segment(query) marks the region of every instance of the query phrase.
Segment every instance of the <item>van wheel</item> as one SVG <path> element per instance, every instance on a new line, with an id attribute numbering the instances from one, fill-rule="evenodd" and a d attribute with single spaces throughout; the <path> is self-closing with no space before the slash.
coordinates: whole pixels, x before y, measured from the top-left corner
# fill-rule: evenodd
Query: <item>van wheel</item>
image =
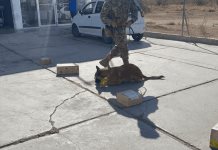
<path id="1" fill-rule="evenodd" d="M 144 34 L 143 33 L 141 34 L 133 34 L 132 37 L 134 40 L 135 41 L 139 41 L 143 38 Z"/>
<path id="2" fill-rule="evenodd" d="M 113 40 L 112 39 L 111 37 L 106 36 L 105 32 L 104 31 L 103 29 L 102 36 L 102 40 L 103 38 L 104 43 L 109 44 L 111 44 Z"/>
<path id="3" fill-rule="evenodd" d="M 73 24 L 72 27 L 72 33 L 74 37 L 79 37 L 80 35 L 80 33 L 76 24 Z"/>

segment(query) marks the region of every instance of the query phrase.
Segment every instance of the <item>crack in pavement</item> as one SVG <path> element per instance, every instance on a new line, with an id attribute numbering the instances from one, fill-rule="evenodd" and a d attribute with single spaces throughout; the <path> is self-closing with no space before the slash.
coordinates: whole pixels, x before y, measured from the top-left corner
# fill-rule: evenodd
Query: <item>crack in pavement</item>
<path id="1" fill-rule="evenodd" d="M 50 123 L 52 127 L 50 131 L 53 133 L 59 133 L 59 129 L 55 127 L 55 122 L 52 118 L 54 114 L 55 115 L 56 112 L 59 107 L 63 105 L 63 104 L 69 100 L 70 100 L 74 98 L 80 94 L 88 91 L 84 90 L 82 91 L 77 93 L 71 97 L 62 101 L 61 103 L 56 106 L 55 107 L 52 113 L 50 114 L 49 119 L 49 123 Z"/>

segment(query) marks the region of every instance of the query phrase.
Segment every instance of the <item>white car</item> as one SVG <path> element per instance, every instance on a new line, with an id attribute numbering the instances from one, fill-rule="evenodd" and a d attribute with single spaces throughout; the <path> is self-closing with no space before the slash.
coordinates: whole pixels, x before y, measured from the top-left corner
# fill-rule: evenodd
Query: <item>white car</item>
<path id="1" fill-rule="evenodd" d="M 70 15 L 69 7 L 67 6 L 62 7 L 59 11 L 59 18 L 62 19 L 66 19 L 67 20 L 71 18 L 71 13 Z"/>
<path id="2" fill-rule="evenodd" d="M 73 17 L 72 22 L 72 34 L 76 37 L 80 36 L 82 34 L 86 34 L 95 36 L 102 37 L 105 43 L 111 43 L 111 38 L 106 36 L 104 31 L 105 27 L 105 26 L 101 20 L 100 18 L 100 14 L 102 7 L 104 3 L 104 0 L 95 0 L 97 1 L 93 1 L 87 4 Z M 131 28 L 127 28 L 126 31 L 126 33 L 127 35 L 131 35 L 135 41 L 140 41 L 143 37 L 145 30 L 145 26 L 144 17 L 142 17 L 140 12 L 138 12 L 138 19 L 135 23 L 131 25 Z"/>

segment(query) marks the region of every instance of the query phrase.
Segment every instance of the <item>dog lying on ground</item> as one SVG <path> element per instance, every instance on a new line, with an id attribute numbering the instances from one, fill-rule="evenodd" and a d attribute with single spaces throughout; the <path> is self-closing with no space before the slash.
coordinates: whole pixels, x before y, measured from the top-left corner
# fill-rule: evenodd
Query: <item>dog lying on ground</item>
<path id="1" fill-rule="evenodd" d="M 120 84 L 126 82 L 138 82 L 142 81 L 153 80 L 164 79 L 164 76 L 153 76 L 149 77 L 145 76 L 137 66 L 133 64 L 129 64 L 127 65 L 123 65 L 118 67 L 106 68 L 100 69 L 97 65 L 96 68 L 97 70 L 95 74 L 95 82 L 96 84 L 100 84 L 100 86 L 107 86 Z"/>

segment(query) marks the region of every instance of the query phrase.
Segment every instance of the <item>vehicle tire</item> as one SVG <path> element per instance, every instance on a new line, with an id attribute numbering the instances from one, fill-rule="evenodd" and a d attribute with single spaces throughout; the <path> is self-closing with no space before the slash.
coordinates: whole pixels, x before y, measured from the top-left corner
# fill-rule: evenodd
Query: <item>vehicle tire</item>
<path id="1" fill-rule="evenodd" d="M 76 24 L 73 24 L 72 27 L 72 33 L 74 37 L 79 37 L 80 35 L 79 29 L 78 28 Z"/>
<path id="2" fill-rule="evenodd" d="M 106 36 L 104 30 L 103 30 L 102 34 L 102 38 L 104 42 L 104 43 L 109 44 L 111 44 L 113 41 L 111 37 Z"/>
<path id="3" fill-rule="evenodd" d="M 139 41 L 143 38 L 144 34 L 143 33 L 141 34 L 133 34 L 132 37 L 134 40 L 135 41 Z"/>

